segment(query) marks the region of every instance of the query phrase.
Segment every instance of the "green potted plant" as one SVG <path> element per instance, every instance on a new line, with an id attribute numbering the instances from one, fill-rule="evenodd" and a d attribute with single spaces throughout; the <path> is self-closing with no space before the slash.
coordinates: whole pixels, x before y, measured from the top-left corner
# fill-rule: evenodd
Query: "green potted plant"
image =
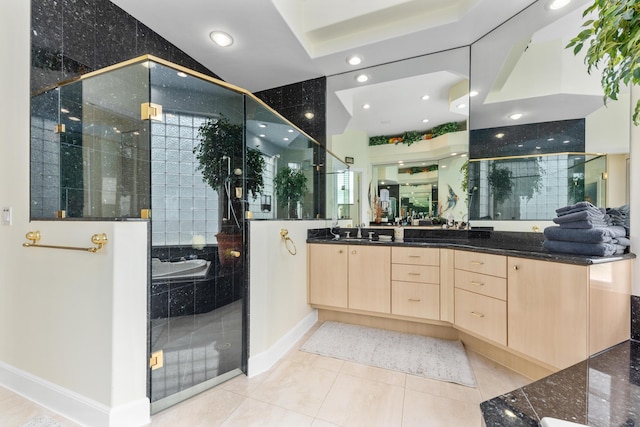
<path id="1" fill-rule="evenodd" d="M 289 218 L 297 218 L 297 205 L 308 191 L 307 185 L 307 178 L 301 169 L 294 169 L 287 166 L 280 169 L 274 178 L 274 182 L 275 192 L 280 206 L 288 208 L 288 214 Z"/>
<path id="2" fill-rule="evenodd" d="M 632 84 L 636 85 L 640 84 L 640 0 L 627 0 L 623 2 L 610 0 L 596 0 L 583 12 L 583 17 L 595 12 L 597 16 L 584 22 L 582 31 L 568 43 L 567 48 L 573 47 L 573 51 L 576 56 L 586 44 L 587 48 L 585 58 L 589 73 L 596 67 L 603 66 L 602 71 L 601 84 L 604 90 L 604 102 L 608 99 L 616 100 L 621 84 L 627 85 Z M 633 119 L 637 126 L 640 122 L 640 100 L 636 104 Z"/>
<path id="3" fill-rule="evenodd" d="M 512 193 L 514 184 L 512 179 L 513 177 L 511 170 L 504 168 L 500 168 L 496 166 L 496 163 L 492 163 L 490 171 L 488 175 L 488 181 L 493 193 L 494 201 L 496 205 L 506 200 Z"/>
<path id="4" fill-rule="evenodd" d="M 204 181 L 212 188 L 218 192 L 220 233 L 216 234 L 220 261 L 224 265 L 232 264 L 242 247 L 241 223 L 244 216 L 242 200 L 243 200 L 242 190 L 237 193 L 236 188 L 242 188 L 244 142 L 244 129 L 242 124 L 233 123 L 222 115 L 219 119 L 209 119 L 199 127 L 200 142 L 193 151 L 199 162 L 197 169 L 202 172 Z M 245 173 L 246 191 L 255 199 L 262 190 L 264 185 L 263 174 L 266 163 L 261 153 L 257 150 L 247 149 L 247 167 Z"/>

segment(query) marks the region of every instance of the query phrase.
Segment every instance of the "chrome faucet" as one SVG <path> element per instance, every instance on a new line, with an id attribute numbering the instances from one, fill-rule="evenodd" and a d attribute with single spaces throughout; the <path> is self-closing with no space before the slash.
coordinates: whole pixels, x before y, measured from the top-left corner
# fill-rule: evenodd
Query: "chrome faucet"
<path id="1" fill-rule="evenodd" d="M 331 240 L 339 240 L 340 236 L 339 231 L 340 228 L 338 224 L 338 223 L 337 219 L 336 222 L 330 227 L 329 232 L 335 237 Z"/>
<path id="2" fill-rule="evenodd" d="M 356 238 L 361 239 L 362 237 L 362 226 L 363 228 L 365 224 L 363 223 L 359 224 L 358 223 L 357 230 L 357 234 Z"/>

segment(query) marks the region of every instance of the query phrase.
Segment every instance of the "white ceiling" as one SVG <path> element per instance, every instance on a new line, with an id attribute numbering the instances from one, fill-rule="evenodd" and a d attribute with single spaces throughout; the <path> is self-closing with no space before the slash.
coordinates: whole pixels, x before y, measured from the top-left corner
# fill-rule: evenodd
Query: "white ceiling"
<path id="1" fill-rule="evenodd" d="M 346 63 L 347 55 L 358 54 L 363 58 L 362 68 L 470 44 L 530 4 L 531 0 L 245 0 L 110 0 L 115 4 L 155 31 L 228 82 L 254 92 L 319 77 L 350 71 L 355 68 Z M 223 30 L 232 35 L 236 43 L 227 48 L 216 47 L 208 37 L 212 30 Z"/>

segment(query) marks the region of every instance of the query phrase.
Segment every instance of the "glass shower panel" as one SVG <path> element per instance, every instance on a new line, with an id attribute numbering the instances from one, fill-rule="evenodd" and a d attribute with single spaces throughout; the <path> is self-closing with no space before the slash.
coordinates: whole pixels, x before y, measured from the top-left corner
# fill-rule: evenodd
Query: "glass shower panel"
<path id="1" fill-rule="evenodd" d="M 150 295 L 150 353 L 163 352 L 164 366 L 150 372 L 150 396 L 154 413 L 243 372 L 246 356 L 244 316 L 246 302 L 243 199 L 244 163 L 244 96 L 230 89 L 152 61 L 149 66 L 151 103 L 163 112 L 151 122 L 152 276 Z"/>

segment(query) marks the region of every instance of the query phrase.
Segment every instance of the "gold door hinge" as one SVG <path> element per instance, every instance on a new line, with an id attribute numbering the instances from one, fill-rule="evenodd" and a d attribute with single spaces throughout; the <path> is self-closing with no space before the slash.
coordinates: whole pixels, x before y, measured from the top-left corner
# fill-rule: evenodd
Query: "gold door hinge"
<path id="1" fill-rule="evenodd" d="M 149 365 L 152 370 L 155 370 L 163 367 L 164 361 L 163 351 L 161 350 L 151 354 Z"/>
<path id="2" fill-rule="evenodd" d="M 54 212 L 54 217 L 58 219 L 62 219 L 66 218 L 66 211 L 64 210 L 58 210 Z"/>
<path id="3" fill-rule="evenodd" d="M 54 133 L 65 133 L 66 127 L 65 129 L 65 124 L 56 124 L 54 127 Z"/>
<path id="4" fill-rule="evenodd" d="M 142 219 L 151 219 L 152 213 L 151 214 L 151 209 L 141 209 L 140 214 Z"/>
<path id="5" fill-rule="evenodd" d="M 158 104 L 150 103 L 141 103 L 141 120 L 153 120 L 162 121 L 162 106 Z"/>

